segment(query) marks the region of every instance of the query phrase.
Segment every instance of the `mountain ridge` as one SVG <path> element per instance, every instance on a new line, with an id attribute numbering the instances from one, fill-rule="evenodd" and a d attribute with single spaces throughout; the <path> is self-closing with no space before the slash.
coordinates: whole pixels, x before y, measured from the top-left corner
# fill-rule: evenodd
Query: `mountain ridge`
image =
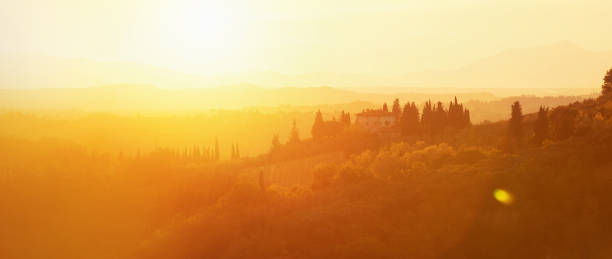
<path id="1" fill-rule="evenodd" d="M 92 87 L 101 85 L 122 84 L 143 84 L 153 85 L 163 88 L 196 88 L 241 85 L 258 85 L 268 87 L 298 87 L 331 86 L 342 88 L 377 88 L 384 87 L 413 88 L 417 87 L 430 88 L 597 88 L 600 84 L 600 77 L 612 64 L 612 51 L 590 51 L 568 41 L 552 44 L 508 49 L 478 60 L 455 69 L 443 70 L 428 70 L 420 72 L 408 72 L 402 75 L 375 75 L 356 73 L 315 72 L 296 74 L 285 74 L 274 71 L 249 72 L 208 76 L 201 74 L 191 74 L 157 66 L 126 62 L 93 60 L 35 56 L 4 56 L 5 61 L 0 66 L 0 89 L 68 88 Z"/>

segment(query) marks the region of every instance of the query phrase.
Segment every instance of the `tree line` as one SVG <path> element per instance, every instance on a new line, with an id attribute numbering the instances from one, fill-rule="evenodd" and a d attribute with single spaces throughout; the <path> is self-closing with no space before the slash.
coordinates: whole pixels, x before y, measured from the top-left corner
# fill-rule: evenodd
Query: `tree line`
<path id="1" fill-rule="evenodd" d="M 145 156 L 141 155 L 141 151 L 137 151 L 133 158 L 137 160 L 146 158 L 163 159 L 169 159 L 177 161 L 202 163 L 207 162 L 216 162 L 220 160 L 220 151 L 218 139 L 216 139 L 213 147 L 197 145 L 193 145 L 192 147 L 186 147 L 182 149 L 178 148 L 157 148 Z M 241 158 L 239 145 L 238 142 L 232 142 L 231 147 L 230 160 L 235 160 Z M 119 159 L 125 159 L 124 155 L 121 151 L 119 154 Z"/>
<path id="2" fill-rule="evenodd" d="M 564 140 L 574 136 L 584 135 L 588 131 L 594 127 L 598 126 L 597 121 L 602 121 L 607 112 L 606 105 L 612 98 L 612 69 L 609 69 L 603 79 L 601 95 L 597 100 L 585 100 L 582 104 L 578 103 L 571 105 L 557 107 L 553 109 L 541 105 L 533 123 L 532 129 L 529 135 L 526 134 L 527 128 L 525 124 L 521 105 L 519 101 L 514 102 L 511 107 L 511 117 L 508 124 L 508 138 L 512 141 L 511 146 L 518 147 L 522 146 L 525 142 L 536 145 L 541 145 L 547 140 Z"/>
<path id="3" fill-rule="evenodd" d="M 342 111 L 338 120 L 334 117 L 329 121 L 325 121 L 322 114 L 320 110 L 318 110 L 315 116 L 315 120 L 311 129 L 311 133 L 312 137 L 316 140 L 321 139 L 327 137 L 333 137 L 341 134 L 344 129 L 351 126 L 351 120 L 350 113 L 346 113 Z"/>
<path id="4" fill-rule="evenodd" d="M 440 134 L 446 129 L 462 129 L 471 125 L 469 110 L 461 103 L 455 97 L 446 108 L 442 102 L 438 102 L 434 104 L 431 100 L 425 103 L 420 113 L 415 102 L 408 102 L 401 106 L 399 99 L 394 100 L 390 112 L 387 103 L 384 103 L 380 110 L 374 110 L 393 114 L 396 118 L 396 126 L 403 136 L 427 134 Z M 315 119 L 311 131 L 313 138 L 318 139 L 337 136 L 345 129 L 351 126 L 351 118 L 350 113 L 341 112 L 339 120 L 333 119 L 329 121 L 325 121 L 320 110 L 316 112 Z M 363 110 L 365 112 L 373 110 Z"/>
<path id="5" fill-rule="evenodd" d="M 430 101 L 425 102 L 421 114 L 414 102 L 405 104 L 400 115 L 399 100 L 395 99 L 393 106 L 392 111 L 398 115 L 400 128 L 403 135 L 416 135 L 427 134 L 431 135 L 443 133 L 447 129 L 463 129 L 471 125 L 470 114 L 468 109 L 464 107 L 462 103 L 458 103 L 456 96 L 449 104 L 447 109 L 441 101 L 434 104 Z"/>

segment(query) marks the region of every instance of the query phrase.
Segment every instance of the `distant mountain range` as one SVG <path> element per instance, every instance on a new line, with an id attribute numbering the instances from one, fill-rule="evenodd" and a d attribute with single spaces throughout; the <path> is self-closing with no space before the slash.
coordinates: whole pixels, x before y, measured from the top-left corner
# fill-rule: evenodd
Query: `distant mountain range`
<path id="1" fill-rule="evenodd" d="M 185 88 L 170 90 L 144 85 L 114 85 L 110 86 L 83 88 L 52 88 L 23 90 L 15 89 L 6 89 L 0 90 L 0 109 L 67 109 L 100 110 L 180 110 L 223 108 L 241 108 L 257 106 L 272 106 L 287 105 L 300 106 L 348 103 L 358 101 L 363 101 L 378 104 L 385 102 L 391 103 L 395 98 L 400 98 L 401 102 L 412 101 L 420 103 L 429 99 L 447 102 L 456 96 L 461 100 L 480 100 L 487 101 L 497 99 L 494 95 L 487 93 L 461 93 L 431 94 L 411 92 L 378 94 L 352 91 L 326 87 L 306 87 L 264 88 L 248 85 L 213 88 Z"/>
<path id="2" fill-rule="evenodd" d="M 120 84 L 154 85 L 163 88 L 196 88 L 236 85 L 247 83 L 267 87 L 279 87 L 292 86 L 297 87 L 330 86 L 344 88 L 377 90 L 384 86 L 394 88 L 396 92 L 406 92 L 405 87 L 434 88 L 440 89 L 453 88 L 478 88 L 499 89 L 567 88 L 594 89 L 599 87 L 604 72 L 612 66 L 612 51 L 602 52 L 587 51 L 567 41 L 552 45 L 508 50 L 455 70 L 417 72 L 391 77 L 361 74 L 313 73 L 290 75 L 269 71 L 221 75 L 210 77 L 187 74 L 167 69 L 134 63 L 93 61 L 89 60 L 34 56 L 3 56 L 3 60 L 0 64 L 0 89 L 70 88 Z M 523 91 L 524 95 L 531 93 Z"/>
<path id="3" fill-rule="evenodd" d="M 569 42 L 563 42 L 556 44 L 529 48 L 511 49 L 468 65 L 456 70 L 442 71 L 433 71 L 407 74 L 405 78 L 405 85 L 418 86 L 494 88 L 498 87 L 507 88 L 598 88 L 606 71 L 612 67 L 612 51 L 601 52 L 589 51 L 579 47 Z"/>

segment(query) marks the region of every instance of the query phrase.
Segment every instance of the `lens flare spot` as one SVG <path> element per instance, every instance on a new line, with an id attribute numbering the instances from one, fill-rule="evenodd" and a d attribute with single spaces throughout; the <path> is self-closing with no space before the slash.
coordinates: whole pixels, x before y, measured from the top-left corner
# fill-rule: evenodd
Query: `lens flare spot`
<path id="1" fill-rule="evenodd" d="M 512 194 L 505 190 L 501 189 L 495 189 L 493 193 L 495 199 L 501 203 L 505 205 L 509 205 L 513 203 L 514 199 L 512 195 Z"/>

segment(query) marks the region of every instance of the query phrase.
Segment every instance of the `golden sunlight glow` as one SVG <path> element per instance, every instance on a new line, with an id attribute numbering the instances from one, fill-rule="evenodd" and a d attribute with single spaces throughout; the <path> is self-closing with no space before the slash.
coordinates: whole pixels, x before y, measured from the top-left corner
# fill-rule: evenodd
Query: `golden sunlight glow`
<path id="1" fill-rule="evenodd" d="M 177 42 L 175 43 L 184 47 L 191 48 L 220 49 L 227 48 L 230 42 L 237 40 L 232 37 L 235 33 L 235 22 L 238 17 L 232 15 L 232 13 L 219 2 L 215 1 L 187 1 L 189 2 L 176 3 L 169 8 L 168 17 L 166 17 L 168 29 L 175 33 Z"/>
<path id="2" fill-rule="evenodd" d="M 120 66 L 154 66 L 193 75 L 206 76 L 205 82 L 185 83 L 172 76 L 174 81 L 166 83 L 150 79 L 163 73 L 128 73 L 122 78 L 111 72 L 94 76 L 96 80 L 71 78 L 75 82 L 60 82 L 62 87 L 81 87 L 129 82 L 146 83 L 167 88 L 180 88 L 196 86 L 218 86 L 247 83 L 265 86 L 311 86 L 326 85 L 358 87 L 368 86 L 459 87 L 497 87 L 572 88 L 596 85 L 609 57 L 589 53 L 608 51 L 612 43 L 608 14 L 600 10 L 612 9 L 612 2 L 595 0 L 575 1 L 527 1 L 447 0 L 427 1 L 383 0 L 333 1 L 227 0 L 223 1 L 203 0 L 117 0 L 95 1 L 61 0 L 13 1 L 0 11 L 0 29 L 5 40 L 0 47 L 0 52 L 15 54 L 17 61 L 28 56 L 42 64 L 38 66 L 27 62 L 26 73 L 46 73 L 52 78 L 43 80 L 38 76 L 27 76 L 43 83 L 36 82 L 34 88 L 66 78 L 53 70 L 55 66 L 39 60 L 46 56 L 94 62 L 114 60 L 123 64 L 100 65 L 124 71 Z M 576 61 L 585 59 L 580 68 L 540 62 L 544 54 L 558 57 L 561 53 Z M 79 64 L 69 74 L 87 75 L 102 69 L 85 67 Z M 459 71 L 469 65 L 497 55 L 502 59 L 484 63 L 475 70 Z M 506 71 L 522 75 L 511 80 L 497 80 L 510 77 L 496 71 Z M 527 71 L 520 70 L 526 62 L 540 64 L 541 68 L 530 67 Z M 547 75 L 551 70 L 574 78 L 559 78 Z M 503 54 L 518 49 L 521 55 L 510 58 Z M 14 68 L 16 63 L 6 61 L 9 67 Z"/>
<path id="3" fill-rule="evenodd" d="M 160 26 L 156 34 L 160 36 L 159 43 L 172 56 L 158 57 L 162 60 L 184 64 L 176 68 L 191 70 L 185 67 L 192 67 L 191 71 L 199 73 L 220 73 L 239 70 L 235 65 L 240 62 L 240 55 L 245 51 L 245 42 L 244 37 L 248 30 L 247 14 L 240 8 L 225 2 L 205 0 L 201 1 L 187 0 L 161 3 L 159 8 Z"/>
<path id="4" fill-rule="evenodd" d="M 495 189 L 493 193 L 495 199 L 501 203 L 505 205 L 509 205 L 513 203 L 514 199 L 511 193 L 505 190 L 501 189 Z"/>
<path id="5" fill-rule="evenodd" d="M 612 197 L 609 192 L 612 144 L 612 0 L 296 0 L 6 0 L 0 11 L 0 259 L 59 258 L 63 259 L 300 258 L 612 258 Z"/>

